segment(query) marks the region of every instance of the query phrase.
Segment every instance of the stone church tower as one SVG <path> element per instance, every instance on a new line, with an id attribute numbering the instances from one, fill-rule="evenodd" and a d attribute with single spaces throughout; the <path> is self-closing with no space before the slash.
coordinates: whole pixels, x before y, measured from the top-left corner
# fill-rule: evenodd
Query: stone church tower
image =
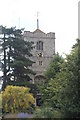
<path id="1" fill-rule="evenodd" d="M 37 28 L 36 30 L 32 32 L 28 31 L 24 31 L 24 32 L 23 36 L 25 41 L 34 42 L 34 47 L 32 51 L 30 52 L 34 55 L 33 56 L 29 58 L 33 61 L 35 61 L 32 66 L 31 69 L 36 72 L 36 75 L 34 76 L 29 76 L 32 77 L 33 83 L 34 83 L 40 80 L 44 80 L 45 79 L 44 74 L 44 73 L 46 70 L 52 58 L 54 57 L 55 53 L 55 33 L 51 32 L 47 33 L 47 34 L 40 30 L 39 27 L 38 22 L 38 18 L 37 20 Z"/>

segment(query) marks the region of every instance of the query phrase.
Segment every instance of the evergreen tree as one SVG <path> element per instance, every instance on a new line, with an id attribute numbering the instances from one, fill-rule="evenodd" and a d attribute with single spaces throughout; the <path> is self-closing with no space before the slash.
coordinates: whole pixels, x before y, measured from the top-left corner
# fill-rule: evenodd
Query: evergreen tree
<path id="1" fill-rule="evenodd" d="M 3 56 L 4 56 L 3 61 L 3 74 L 4 72 L 3 77 L 3 90 L 4 90 L 7 84 L 20 85 L 26 85 L 30 79 L 30 75 L 28 74 L 35 74 L 30 68 L 34 62 L 29 59 L 30 55 L 31 56 L 33 55 L 30 53 L 32 49 L 32 44 L 34 43 L 30 42 L 24 41 L 22 34 L 22 29 L 10 28 L 9 29 L 4 27 L 3 28 L 3 33 L 4 37 L 2 38 L 2 42 L 1 46 L 2 44 Z"/>

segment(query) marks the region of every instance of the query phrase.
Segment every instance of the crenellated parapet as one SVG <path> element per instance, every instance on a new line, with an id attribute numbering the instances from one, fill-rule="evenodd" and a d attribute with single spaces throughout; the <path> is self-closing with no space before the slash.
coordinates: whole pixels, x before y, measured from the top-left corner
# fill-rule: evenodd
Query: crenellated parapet
<path id="1" fill-rule="evenodd" d="M 26 31 L 24 31 L 24 35 L 23 33 L 24 37 L 33 37 L 44 38 L 48 39 L 49 38 L 54 38 L 55 40 L 55 33 L 51 32 L 47 33 L 47 34 L 38 29 L 37 28 L 34 32 Z"/>

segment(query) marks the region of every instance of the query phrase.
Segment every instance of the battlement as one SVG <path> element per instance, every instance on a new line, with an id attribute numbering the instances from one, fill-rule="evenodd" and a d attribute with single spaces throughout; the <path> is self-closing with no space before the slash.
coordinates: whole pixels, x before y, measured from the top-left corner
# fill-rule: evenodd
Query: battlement
<path id="1" fill-rule="evenodd" d="M 26 37 L 32 37 L 45 38 L 54 38 L 55 40 L 55 33 L 51 32 L 47 33 L 47 34 L 40 30 L 41 29 L 36 29 L 34 32 L 26 31 L 25 30 L 23 36 Z"/>

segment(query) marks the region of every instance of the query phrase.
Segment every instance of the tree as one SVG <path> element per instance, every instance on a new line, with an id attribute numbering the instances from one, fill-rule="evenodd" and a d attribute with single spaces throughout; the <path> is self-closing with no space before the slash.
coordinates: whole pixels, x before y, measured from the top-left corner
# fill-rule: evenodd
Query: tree
<path id="1" fill-rule="evenodd" d="M 76 44 L 74 45 L 72 50 L 70 54 L 66 56 L 65 61 L 66 62 L 62 63 L 61 68 L 59 72 L 57 72 L 56 76 L 54 78 L 50 79 L 48 84 L 44 90 L 44 98 L 45 98 L 44 100 L 47 104 L 48 105 L 52 107 L 54 108 L 52 109 L 59 109 L 62 113 L 65 116 L 63 117 L 74 118 L 80 117 L 80 99 L 79 95 L 80 89 L 80 61 L 80 40 L 78 39 Z"/>
<path id="2" fill-rule="evenodd" d="M 63 106 L 63 108 L 65 111 L 65 115 L 71 117 L 80 117 L 80 99 L 79 95 L 80 89 L 80 78 L 79 80 L 80 76 L 80 55 L 79 57 L 80 53 L 80 41 L 78 38 L 77 42 L 73 47 L 72 51 L 70 55 L 68 55 L 66 61 L 67 59 L 67 66 L 65 71 L 68 75 L 67 79 L 67 83 L 64 94 L 61 96 L 65 96 L 64 99 L 65 97 L 63 104 L 64 102 L 65 106 Z"/>
<path id="3" fill-rule="evenodd" d="M 34 108 L 35 100 L 32 94 L 30 93 L 29 92 L 30 89 L 26 87 L 12 86 L 7 86 L 5 90 L 5 91 L 2 92 L 2 99 L 3 99 L 2 103 L 2 107 L 3 113 L 11 113 L 26 112 L 32 112 L 32 111 Z"/>
<path id="4" fill-rule="evenodd" d="M 4 38 L 3 36 L 2 41 L 2 45 L 1 43 L 2 48 L 3 52 L 2 50 L 4 58 L 3 59 L 3 74 L 4 72 L 3 79 L 3 88 L 2 86 L 3 90 L 4 90 L 7 84 L 12 84 L 17 85 L 15 84 L 21 85 L 23 85 L 27 84 L 30 79 L 29 73 L 30 74 L 34 74 L 34 73 L 30 68 L 34 62 L 29 59 L 30 55 L 31 56 L 33 55 L 30 53 L 32 49 L 32 44 L 34 43 L 30 42 L 24 41 L 22 34 L 22 29 L 11 28 L 7 28 L 3 27 Z"/>
<path id="5" fill-rule="evenodd" d="M 51 96 L 49 95 L 54 95 L 53 91 L 49 91 L 49 87 L 51 90 L 50 85 L 50 83 L 48 83 L 52 80 L 50 79 L 54 79 L 56 76 L 56 74 L 60 72 L 62 65 L 64 62 L 64 60 L 62 56 L 61 57 L 58 53 L 56 54 L 55 55 L 51 62 L 50 63 L 49 67 L 48 68 L 45 73 L 46 80 L 44 84 L 45 85 L 41 85 L 37 88 L 39 88 L 42 94 L 42 101 L 45 101 L 46 103 L 47 99 L 49 103 L 49 99 L 51 102 L 50 98 L 51 100 Z M 57 85 L 56 84 L 56 86 L 57 86 Z"/>
<path id="6" fill-rule="evenodd" d="M 61 57 L 63 56 L 60 56 L 57 52 L 57 54 L 55 54 L 54 58 L 51 60 L 50 64 L 45 73 L 46 78 L 49 80 L 52 78 L 55 78 L 56 75 L 59 71 L 60 73 L 61 65 L 64 61 L 65 60 Z"/>

